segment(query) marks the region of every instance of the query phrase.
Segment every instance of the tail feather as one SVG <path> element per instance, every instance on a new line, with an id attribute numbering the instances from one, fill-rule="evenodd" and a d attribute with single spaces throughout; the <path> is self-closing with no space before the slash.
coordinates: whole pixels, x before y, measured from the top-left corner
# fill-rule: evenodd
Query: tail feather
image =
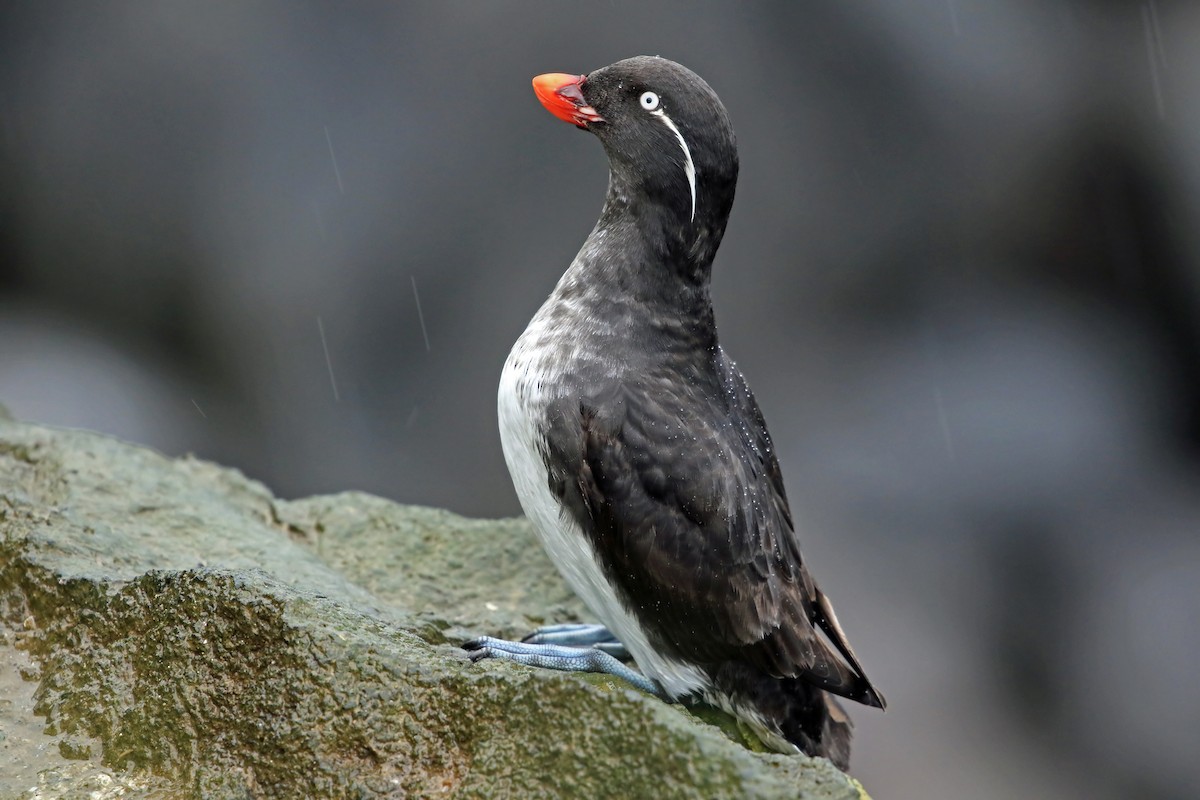
<path id="1" fill-rule="evenodd" d="M 834 696 L 803 680 L 780 681 L 782 690 L 791 696 L 792 702 L 788 704 L 790 713 L 780 722 L 780 728 L 785 738 L 809 755 L 827 758 L 843 771 L 848 770 L 853 724 Z"/>
<path id="2" fill-rule="evenodd" d="M 826 706 L 826 711 L 822 725 L 821 745 L 826 757 L 844 772 L 849 768 L 850 746 L 853 724 L 834 696 L 826 693 L 822 696 Z"/>
<path id="3" fill-rule="evenodd" d="M 714 674 L 715 702 L 743 719 L 753 728 L 760 731 L 765 745 L 786 752 L 791 745 L 811 756 L 827 758 L 843 771 L 848 770 L 853 724 L 834 696 L 802 677 L 776 678 L 741 663 L 726 663 Z"/>

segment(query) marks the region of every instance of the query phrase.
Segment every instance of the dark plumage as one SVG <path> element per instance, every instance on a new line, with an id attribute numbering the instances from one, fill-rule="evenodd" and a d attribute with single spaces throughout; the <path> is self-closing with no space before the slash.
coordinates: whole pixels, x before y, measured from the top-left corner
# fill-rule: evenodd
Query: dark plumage
<path id="1" fill-rule="evenodd" d="M 725 109 L 710 87 L 690 70 L 665 59 L 639 56 L 580 77 L 553 75 L 534 79 L 539 98 L 554 114 L 597 135 L 609 156 L 611 174 L 606 203 L 597 225 L 547 301 L 513 348 L 501 382 L 499 408 L 505 454 L 524 508 L 569 583 L 631 652 L 641 669 L 668 698 L 701 697 L 742 717 L 772 746 L 826 756 L 846 768 L 851 723 L 827 692 L 881 708 L 885 702 L 866 677 L 827 601 L 804 566 L 779 467 L 760 409 L 741 374 L 719 345 L 709 294 L 710 269 L 732 206 L 738 170 L 736 143 Z"/>

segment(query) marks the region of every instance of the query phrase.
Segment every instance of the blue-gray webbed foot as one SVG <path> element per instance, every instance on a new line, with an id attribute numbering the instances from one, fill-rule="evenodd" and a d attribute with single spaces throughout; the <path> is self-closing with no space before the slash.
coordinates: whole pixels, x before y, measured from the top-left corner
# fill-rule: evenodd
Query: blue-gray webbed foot
<path id="1" fill-rule="evenodd" d="M 522 643 L 535 644 L 552 644 L 576 647 L 590 647 L 601 650 L 622 661 L 632 660 L 631 654 L 612 632 L 602 625 L 579 623 L 563 623 L 539 627 L 521 639 Z"/>
<path id="2" fill-rule="evenodd" d="M 544 643 L 516 642 L 490 637 L 482 637 L 466 642 L 463 646 L 473 662 L 486 658 L 495 658 L 529 666 L 564 671 L 594 672 L 612 675 L 623 679 L 635 687 L 668 702 L 673 702 L 662 690 L 656 682 L 623 663 L 606 651 L 590 645 L 581 647 Z M 540 635 L 536 632 L 530 636 Z"/>

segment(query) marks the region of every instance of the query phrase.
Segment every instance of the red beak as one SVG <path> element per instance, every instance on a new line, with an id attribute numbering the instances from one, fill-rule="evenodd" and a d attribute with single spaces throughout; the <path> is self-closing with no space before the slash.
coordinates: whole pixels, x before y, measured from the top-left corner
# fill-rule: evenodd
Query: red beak
<path id="1" fill-rule="evenodd" d="M 582 128 L 587 128 L 587 123 L 604 121 L 603 117 L 596 112 L 585 100 L 580 89 L 586 79 L 585 75 L 571 75 L 559 73 L 547 73 L 535 77 L 532 82 L 535 94 L 546 109 L 558 118 Z"/>

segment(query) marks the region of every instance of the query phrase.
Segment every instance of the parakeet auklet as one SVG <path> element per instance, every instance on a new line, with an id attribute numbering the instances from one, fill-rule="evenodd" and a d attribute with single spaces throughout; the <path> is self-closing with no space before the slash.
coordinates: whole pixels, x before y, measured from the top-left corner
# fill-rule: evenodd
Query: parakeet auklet
<path id="1" fill-rule="evenodd" d="M 885 700 L 867 678 L 827 600 L 803 564 L 778 462 L 762 414 L 743 376 L 719 345 L 709 291 L 710 269 L 731 209 L 739 166 L 735 138 L 725 108 L 708 84 L 687 68 L 660 57 L 634 57 L 584 75 L 544 74 L 532 80 L 537 98 L 556 116 L 596 135 L 610 158 L 610 182 L 600 219 L 556 287 L 513 347 L 502 372 L 497 405 L 503 449 L 519 499 L 554 564 L 604 626 L 557 626 L 536 632 L 521 643 L 484 637 L 466 644 L 474 659 L 492 657 L 543 667 L 610 672 L 668 700 L 701 699 L 743 719 L 774 750 L 824 756 L 847 768 L 851 723 L 831 694 L 882 708 Z M 623 645 L 641 672 L 612 657 Z"/>

